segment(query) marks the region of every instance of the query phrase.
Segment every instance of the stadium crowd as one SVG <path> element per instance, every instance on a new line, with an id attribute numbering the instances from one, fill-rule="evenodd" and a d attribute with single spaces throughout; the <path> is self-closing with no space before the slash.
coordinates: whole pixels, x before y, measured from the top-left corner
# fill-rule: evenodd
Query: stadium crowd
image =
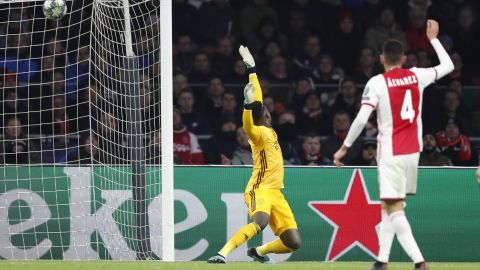
<path id="1" fill-rule="evenodd" d="M 440 41 L 450 54 L 455 66 L 453 72 L 426 90 L 423 101 L 424 145 L 420 165 L 433 166 L 474 166 L 478 164 L 478 151 L 469 138 L 480 135 L 480 96 L 477 91 L 480 80 L 479 56 L 480 42 L 480 27 L 477 1 L 461 0 L 446 1 L 424 0 L 393 1 L 387 0 L 173 0 L 173 25 L 174 53 L 173 57 L 174 133 L 175 160 L 177 164 L 252 164 L 250 146 L 241 125 L 244 86 L 249 76 L 237 50 L 240 44 L 247 45 L 255 56 L 265 104 L 272 116 L 273 127 L 277 133 L 286 165 L 331 165 L 333 153 L 340 147 L 359 108 L 363 85 L 373 76 L 383 71 L 378 59 L 383 42 L 390 37 L 400 40 L 405 45 L 407 60 L 404 67 L 431 67 L 438 61 L 425 34 L 426 18 L 438 19 L 441 27 Z M 29 36 L 36 31 L 20 23 L 8 23 L 10 29 L 0 28 L 5 34 L 0 43 L 2 61 L 11 56 L 24 65 L 36 64 L 40 74 L 32 79 L 35 73 L 17 74 L 3 63 L 2 89 L 0 111 L 3 117 L 3 136 L 0 154 L 1 163 L 35 163 L 42 159 L 33 153 L 46 141 L 36 142 L 27 135 L 35 133 L 60 135 L 78 134 L 77 143 L 59 142 L 63 147 L 51 148 L 62 156 L 51 162 L 88 163 L 92 160 L 99 163 L 119 163 L 126 148 L 122 134 L 124 128 L 118 120 L 122 116 L 91 110 L 99 107 L 105 93 L 98 84 L 88 82 L 90 51 L 88 45 L 70 49 L 60 41 L 73 32 L 82 37 L 88 34 L 88 21 L 83 20 L 86 12 L 75 20 L 84 22 L 61 37 L 60 31 L 42 32 L 42 47 Z M 362 137 L 358 139 L 345 159 L 345 165 L 376 165 L 376 119 L 372 116 Z M 146 152 L 151 163 L 157 163 L 160 150 L 160 134 L 155 124 L 149 124 Z M 145 115 L 158 121 L 158 87 L 145 94 Z M 158 77 L 158 70 L 151 69 L 141 79 L 145 82 Z M 33 80 L 39 83 L 36 92 L 30 87 L 18 87 L 19 83 L 27 84 Z M 63 26 L 62 22 L 49 24 L 49 29 Z M 19 14 L 10 13 L 6 16 L 29 16 L 28 12 Z M 86 132 L 93 126 L 97 128 L 94 133 Z M 38 57 L 41 61 L 27 61 L 32 57 Z M 75 51 L 75 57 L 69 56 L 68 51 Z M 75 44 L 84 44 L 81 37 Z M 28 111 L 39 111 L 43 113 L 33 114 Z M 55 145 L 59 140 L 46 142 Z"/>

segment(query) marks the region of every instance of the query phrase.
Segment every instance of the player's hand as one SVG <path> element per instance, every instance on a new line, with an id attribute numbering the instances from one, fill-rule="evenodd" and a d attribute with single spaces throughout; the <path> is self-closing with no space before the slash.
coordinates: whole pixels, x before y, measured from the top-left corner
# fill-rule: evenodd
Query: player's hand
<path id="1" fill-rule="evenodd" d="M 477 169 L 476 173 L 477 181 L 480 185 L 480 165 Z"/>
<path id="2" fill-rule="evenodd" d="M 250 68 L 255 67 L 255 62 L 253 57 L 249 51 L 249 49 L 245 46 L 241 45 L 239 48 L 239 52 L 242 57 L 244 63 L 246 64 L 247 68 Z"/>
<path id="3" fill-rule="evenodd" d="M 437 21 L 430 19 L 428 21 L 427 19 L 426 34 L 427 38 L 430 40 L 437 38 L 439 31 L 439 25 Z"/>
<path id="4" fill-rule="evenodd" d="M 251 82 L 247 84 L 244 89 L 244 103 L 247 104 L 251 104 L 254 100 L 254 95 L 256 88 L 255 84 Z"/>
<path id="5" fill-rule="evenodd" d="M 345 145 L 341 145 L 343 146 L 334 154 L 334 162 L 335 166 L 340 167 L 345 165 L 341 162 L 341 160 L 346 155 L 348 151 L 348 147 L 345 146 Z"/>

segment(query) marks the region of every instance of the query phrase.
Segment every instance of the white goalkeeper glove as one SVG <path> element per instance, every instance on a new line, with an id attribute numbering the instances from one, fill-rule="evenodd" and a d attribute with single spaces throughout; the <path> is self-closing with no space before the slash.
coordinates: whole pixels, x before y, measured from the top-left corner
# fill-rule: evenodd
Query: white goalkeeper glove
<path id="1" fill-rule="evenodd" d="M 244 89 L 244 104 L 251 104 L 254 100 L 254 95 L 256 88 L 256 86 L 252 83 L 251 82 L 247 84 Z"/>
<path id="2" fill-rule="evenodd" d="M 251 68 L 255 67 L 255 62 L 253 57 L 249 51 L 250 50 L 246 47 L 242 45 L 239 48 L 239 52 L 242 57 L 243 61 L 247 67 L 247 68 Z"/>

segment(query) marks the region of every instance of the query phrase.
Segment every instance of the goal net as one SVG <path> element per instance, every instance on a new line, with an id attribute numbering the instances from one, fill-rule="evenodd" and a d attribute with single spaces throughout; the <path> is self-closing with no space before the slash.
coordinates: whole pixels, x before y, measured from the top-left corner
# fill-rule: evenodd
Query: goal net
<path id="1" fill-rule="evenodd" d="M 168 74 L 168 64 L 161 63 L 161 41 L 171 48 L 170 38 L 159 38 L 164 34 L 169 35 L 170 20 L 160 30 L 161 2 L 165 19 L 169 20 L 171 7 L 166 0 L 83 0 L 65 1 L 68 12 L 62 19 L 55 21 L 46 19 L 42 10 L 44 1 L 0 0 L 0 128 L 0 259 L 115 259 L 119 260 L 158 259 L 173 260 L 173 204 L 172 161 L 161 152 L 172 153 L 168 128 L 162 130 L 162 124 L 168 126 L 172 100 L 160 90 L 168 79 L 160 77 L 161 64 L 167 67 L 164 74 Z M 168 190 L 163 191 L 162 174 L 165 182 L 169 177 Z"/>

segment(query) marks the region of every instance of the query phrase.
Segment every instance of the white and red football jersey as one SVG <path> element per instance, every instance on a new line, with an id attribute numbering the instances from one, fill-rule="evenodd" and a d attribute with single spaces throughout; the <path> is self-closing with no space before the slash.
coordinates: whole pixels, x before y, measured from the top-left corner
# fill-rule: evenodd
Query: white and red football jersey
<path id="1" fill-rule="evenodd" d="M 362 99 L 362 104 L 370 105 L 377 110 L 378 134 L 378 151 L 379 157 L 384 157 L 416 153 L 422 151 L 422 122 L 421 118 L 422 104 L 422 97 L 424 89 L 436 80 L 437 74 L 435 68 L 414 68 L 408 69 L 395 68 L 371 78 L 366 84 Z"/>
<path id="2" fill-rule="evenodd" d="M 183 130 L 177 131 L 174 130 L 173 139 L 173 146 L 174 154 L 182 160 L 182 164 L 195 164 L 199 165 L 204 164 L 204 160 L 203 153 L 200 146 L 197 138 L 194 134 L 190 132 L 185 128 L 181 129 Z"/>

